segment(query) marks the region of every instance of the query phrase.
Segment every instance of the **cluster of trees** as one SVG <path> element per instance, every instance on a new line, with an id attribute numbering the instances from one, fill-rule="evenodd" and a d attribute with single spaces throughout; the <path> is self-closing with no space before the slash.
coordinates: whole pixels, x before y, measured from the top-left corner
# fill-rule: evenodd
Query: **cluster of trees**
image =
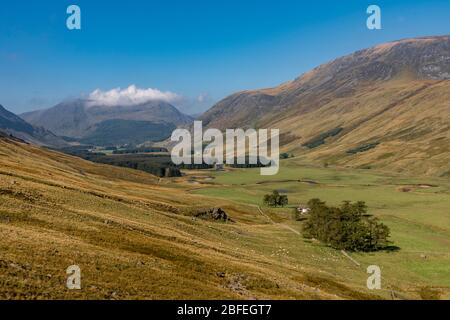
<path id="1" fill-rule="evenodd" d="M 312 139 L 304 143 L 303 146 L 304 146 L 310 149 L 313 149 L 325 144 L 326 139 L 337 135 L 342 132 L 343 128 L 339 127 L 338 127 L 320 134 Z"/>
<path id="2" fill-rule="evenodd" d="M 180 169 L 171 162 L 170 156 L 166 155 L 135 154 L 123 154 L 125 155 L 103 156 L 99 156 L 89 159 L 90 161 L 122 167 L 125 167 L 146 172 L 161 177 L 177 177 L 181 176 Z"/>
<path id="3" fill-rule="evenodd" d="M 204 162 L 201 164 L 193 164 L 195 163 L 189 164 L 181 164 L 176 166 L 181 169 L 192 170 L 203 170 L 210 169 L 214 168 L 214 166 L 209 164 L 207 164 Z"/>
<path id="4" fill-rule="evenodd" d="M 327 205 L 319 199 L 312 199 L 307 203 L 310 210 L 309 215 L 303 225 L 303 232 L 305 237 L 317 239 L 337 249 L 344 249 L 352 251 L 361 251 L 365 252 L 376 251 L 385 248 L 388 244 L 388 239 L 390 232 L 389 228 L 375 218 L 367 215 L 367 206 L 361 201 L 354 203 L 348 201 L 344 202 L 340 207 L 332 207 Z"/>
<path id="5" fill-rule="evenodd" d="M 180 167 L 176 166 L 173 164 L 169 155 L 159 154 L 135 154 L 137 153 L 108 155 L 100 152 L 90 152 L 86 147 L 82 148 L 71 148 L 61 149 L 60 151 L 94 162 L 106 164 L 120 167 L 124 167 L 142 171 L 161 177 L 180 177 L 181 175 Z"/>
<path id="6" fill-rule="evenodd" d="M 246 159 L 242 161 L 244 162 L 243 164 L 239 164 L 238 161 L 238 157 L 234 157 L 233 164 L 232 164 L 227 165 L 233 168 L 256 168 L 267 167 L 267 165 L 265 165 L 261 162 L 261 158 L 259 157 L 255 158 L 248 155 L 246 155 L 245 158 Z"/>
<path id="7" fill-rule="evenodd" d="M 263 201 L 265 205 L 272 207 L 276 207 L 278 206 L 283 207 L 287 205 L 288 203 L 288 198 L 286 195 L 282 195 L 277 191 L 276 190 L 271 193 L 273 194 L 268 194 L 264 195 Z"/>
<path id="8" fill-rule="evenodd" d="M 365 152 L 372 149 L 376 147 L 381 143 L 377 142 L 374 142 L 372 143 L 368 143 L 346 151 L 347 154 L 355 154 L 363 152 Z"/>
<path id="9" fill-rule="evenodd" d="M 158 177 L 180 177 L 181 173 L 179 169 L 175 167 L 165 166 L 161 164 L 157 164 L 144 162 L 124 161 L 117 161 L 111 162 L 99 160 L 98 162 L 109 164 L 121 167 L 125 167 L 146 172 L 154 175 Z"/>
<path id="10" fill-rule="evenodd" d="M 163 153 L 163 152 L 167 153 L 169 151 L 165 148 L 159 147 L 150 147 L 148 148 L 138 148 L 121 150 L 117 150 L 117 149 L 113 151 L 113 154 L 129 154 L 148 153 Z"/>

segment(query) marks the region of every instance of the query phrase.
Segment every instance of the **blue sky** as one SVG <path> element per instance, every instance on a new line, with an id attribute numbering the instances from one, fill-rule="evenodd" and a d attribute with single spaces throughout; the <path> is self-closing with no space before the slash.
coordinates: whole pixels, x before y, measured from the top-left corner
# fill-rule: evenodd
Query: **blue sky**
<path id="1" fill-rule="evenodd" d="M 174 93 L 184 97 L 174 104 L 190 114 L 201 111 L 229 94 L 241 90 L 274 86 L 294 78 L 320 64 L 354 51 L 387 41 L 417 36 L 450 34 L 450 0 L 396 1 L 319 1 L 281 0 L 274 1 L 256 0 L 159 0 L 131 0 L 125 1 L 75 0 L 35 1 L 2 1 L 0 10 L 0 103 L 15 113 L 49 107 L 63 100 L 87 95 L 96 89 L 109 90 L 118 87 L 125 88 L 132 84 L 140 88 L 153 88 Z M 69 31 L 66 27 L 66 8 L 71 4 L 80 5 L 82 17 L 82 31 Z M 366 8 L 371 4 L 380 5 L 382 12 L 382 30 L 367 30 L 366 25 Z"/>

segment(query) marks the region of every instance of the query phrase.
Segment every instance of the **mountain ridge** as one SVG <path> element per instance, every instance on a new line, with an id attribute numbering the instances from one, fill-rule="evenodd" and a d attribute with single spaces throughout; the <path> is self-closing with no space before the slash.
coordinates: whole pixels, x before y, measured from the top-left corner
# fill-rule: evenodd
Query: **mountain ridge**
<path id="1" fill-rule="evenodd" d="M 46 128 L 59 135 L 74 138 L 83 138 L 92 133 L 98 125 L 104 121 L 113 120 L 147 121 L 151 122 L 160 123 L 172 124 L 176 126 L 190 123 L 192 118 L 182 113 L 171 104 L 161 101 L 151 101 L 146 103 L 129 106 L 105 106 L 100 104 L 94 105 L 91 100 L 77 99 L 76 100 L 66 101 L 48 109 L 29 112 L 20 115 L 26 120 L 33 125 L 38 125 Z"/>
<path id="2" fill-rule="evenodd" d="M 448 124 L 450 120 L 449 96 L 450 88 L 450 35 L 399 40 L 360 50 L 317 67 L 295 79 L 273 88 L 242 91 L 226 97 L 201 116 L 205 126 L 222 129 L 239 127 L 280 128 L 280 142 L 283 150 L 313 162 L 325 165 L 333 164 L 341 166 L 386 168 L 397 171 L 413 170 L 416 174 L 445 175 L 450 169 L 446 161 L 450 162 L 450 149 L 444 142 L 450 143 Z M 304 145 L 335 128 L 344 128 L 338 135 L 327 137 L 322 143 L 310 149 Z M 352 155 L 346 151 L 364 147 L 368 143 L 376 147 Z M 416 164 L 410 157 L 418 151 L 411 143 L 421 147 Z M 409 130 L 409 136 L 401 135 L 404 130 Z M 423 128 L 423 122 L 427 123 L 428 128 Z M 397 128 L 392 127 L 392 123 L 397 123 Z"/>
<path id="3" fill-rule="evenodd" d="M 3 131 L 7 136 L 11 135 L 16 138 L 22 140 L 38 145 L 42 146 L 55 147 L 63 147 L 68 145 L 62 138 L 58 137 L 51 132 L 41 127 L 37 127 L 33 126 L 18 116 L 4 108 L 1 104 L 0 106 L 0 131 Z"/>

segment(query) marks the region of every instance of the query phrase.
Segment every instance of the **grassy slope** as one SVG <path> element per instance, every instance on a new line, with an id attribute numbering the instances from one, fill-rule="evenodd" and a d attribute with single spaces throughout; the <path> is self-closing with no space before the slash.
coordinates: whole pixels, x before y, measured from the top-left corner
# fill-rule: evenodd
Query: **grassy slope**
<path id="1" fill-rule="evenodd" d="M 449 128 L 450 116 L 449 102 L 450 96 L 450 80 L 440 81 L 410 81 L 406 76 L 375 86 L 370 86 L 359 91 L 357 95 L 351 97 L 330 99 L 331 101 L 317 110 L 304 114 L 296 114 L 294 110 L 261 124 L 262 127 L 282 128 L 281 133 L 288 133 L 298 138 L 282 147 L 287 151 L 291 151 L 311 161 L 342 166 L 380 168 L 412 175 L 429 175 L 437 176 L 450 174 L 450 132 Z M 342 126 L 345 131 L 336 137 L 328 139 L 324 145 L 311 150 L 301 147 L 300 143 L 307 141 L 321 133 Z M 350 156 L 346 151 L 371 142 L 381 142 L 378 146 L 370 150 Z"/>
<path id="2" fill-rule="evenodd" d="M 448 298 L 449 232 L 448 213 L 441 211 L 448 207 L 448 184 L 439 184 L 440 195 L 430 190 L 417 191 L 393 202 L 396 188 L 390 184 L 400 181 L 406 183 L 407 179 L 364 173 L 299 167 L 294 158 L 284 163 L 278 179 L 312 179 L 320 181 L 320 185 L 272 181 L 268 184 L 255 184 L 261 180 L 257 170 L 236 171 L 218 174 L 214 182 L 201 176 L 201 172 L 181 179 L 160 181 L 149 175 L 136 171 L 94 164 L 75 158 L 33 147 L 0 140 L 0 298 L 101 298 L 112 299 L 135 298 L 139 299 L 156 298 L 283 298 L 294 299 L 317 298 L 325 299 L 390 298 L 391 288 L 403 297 L 418 298 L 421 288 L 432 286 L 444 298 Z M 391 226 L 395 243 L 403 249 L 398 252 L 352 256 L 362 263 L 359 268 L 339 252 L 317 243 L 307 241 L 282 225 L 269 222 L 252 204 L 258 204 L 263 193 L 277 187 L 290 191 L 290 198 L 302 202 L 316 195 L 334 203 L 344 199 L 366 199 L 377 214 Z M 217 205 L 225 209 L 236 222 L 227 224 L 193 219 L 178 213 L 198 205 L 209 207 Z M 379 264 L 383 271 L 383 290 L 375 292 L 365 289 L 366 275 L 365 268 L 370 264 Z M 72 264 L 80 265 L 82 272 L 82 291 L 70 291 L 65 288 L 65 269 Z M 300 231 L 300 225 L 289 220 L 289 211 L 262 209 L 274 221 Z M 426 212 L 433 220 L 418 211 L 408 215 L 408 202 L 418 196 L 425 197 L 426 201 L 415 200 L 413 207 L 432 209 Z M 364 188 L 378 192 L 386 198 L 379 198 L 372 192 L 364 192 Z M 420 257 L 421 252 L 427 252 L 427 260 Z M 225 277 L 218 277 L 216 272 L 225 272 Z M 191 193 L 205 193 L 207 197 Z"/>
<path id="3" fill-rule="evenodd" d="M 341 255 L 327 248 L 305 242 L 298 236 L 270 223 L 253 207 L 187 193 L 190 185 L 182 180 L 175 183 L 166 180 L 160 183 L 156 178 L 141 172 L 90 163 L 76 158 L 27 145 L 0 140 L 0 298 L 89 298 L 136 299 L 159 298 L 288 298 L 292 299 L 313 298 L 366 298 L 375 296 L 363 288 L 365 275 L 363 271 L 355 274 L 354 267 Z M 227 224 L 194 219 L 179 213 L 199 204 L 209 207 L 218 205 L 225 209 L 236 222 Z M 82 273 L 82 291 L 72 291 L 65 289 L 66 268 L 73 264 L 80 265 Z M 216 272 L 225 272 L 225 277 L 218 277 Z M 346 279 L 345 273 L 351 275 L 351 280 Z"/>
<path id="4" fill-rule="evenodd" d="M 450 177 L 450 103 L 449 54 L 450 40 L 449 36 L 399 40 L 383 44 L 353 53 L 317 67 L 294 80 L 273 88 L 238 92 L 222 100 L 201 116 L 205 126 L 221 129 L 243 127 L 280 129 L 282 151 L 291 152 L 309 162 L 356 168 L 368 167 L 415 175 Z M 343 129 L 337 136 L 327 138 L 324 144 L 312 150 L 302 146 L 334 129 Z M 371 144 L 376 147 L 364 152 L 353 154 L 346 153 Z M 426 71 L 435 66 L 436 73 Z"/>
<path id="5" fill-rule="evenodd" d="M 279 175 L 272 177 L 261 177 L 258 170 L 235 170 L 231 172 L 221 172 L 213 173 L 215 186 L 194 190 L 195 193 L 231 200 L 241 203 L 250 203 L 262 206 L 262 196 L 274 189 L 281 190 L 287 193 L 292 204 L 304 203 L 311 198 L 317 197 L 336 205 L 345 200 L 363 200 L 367 202 L 371 213 L 381 218 L 391 229 L 391 240 L 402 249 L 395 252 L 383 252 L 372 254 L 353 254 L 353 257 L 364 265 L 375 264 L 381 266 L 386 284 L 408 290 L 428 286 L 440 288 L 446 297 L 450 297 L 450 182 L 444 179 L 430 178 L 411 178 L 406 176 L 372 172 L 367 170 L 352 170 L 305 167 L 298 163 L 298 159 L 283 160 Z M 272 212 L 272 216 L 296 228 L 300 226 L 289 221 L 290 209 L 272 209 L 264 208 L 268 212 Z M 353 278 L 337 266 L 336 273 L 342 276 Z M 401 188 L 409 188 L 411 192 L 402 192 Z M 429 188 L 426 184 L 435 185 Z M 303 253 L 297 257 L 303 257 Z"/>

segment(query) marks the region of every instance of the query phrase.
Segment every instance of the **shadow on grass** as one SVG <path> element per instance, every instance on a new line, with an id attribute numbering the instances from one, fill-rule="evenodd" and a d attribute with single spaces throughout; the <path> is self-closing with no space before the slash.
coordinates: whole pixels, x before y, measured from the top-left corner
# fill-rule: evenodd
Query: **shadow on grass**
<path id="1" fill-rule="evenodd" d="M 400 251 L 401 248 L 397 246 L 393 245 L 389 245 L 379 250 L 380 251 L 392 252 L 396 252 Z"/>

